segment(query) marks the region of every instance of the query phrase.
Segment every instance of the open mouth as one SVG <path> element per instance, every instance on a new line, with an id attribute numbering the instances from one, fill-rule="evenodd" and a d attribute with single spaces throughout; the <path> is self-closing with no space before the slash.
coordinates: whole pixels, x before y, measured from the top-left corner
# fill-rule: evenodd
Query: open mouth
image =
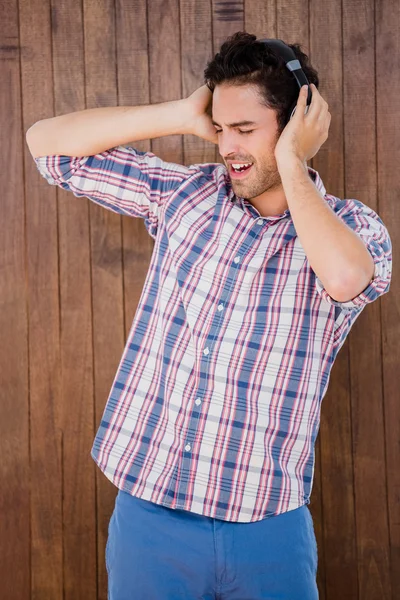
<path id="1" fill-rule="evenodd" d="M 251 170 L 253 165 L 253 163 L 248 163 L 240 165 L 235 165 L 236 168 L 233 167 L 231 163 L 229 166 L 229 173 L 232 179 L 242 179 L 246 177 Z"/>

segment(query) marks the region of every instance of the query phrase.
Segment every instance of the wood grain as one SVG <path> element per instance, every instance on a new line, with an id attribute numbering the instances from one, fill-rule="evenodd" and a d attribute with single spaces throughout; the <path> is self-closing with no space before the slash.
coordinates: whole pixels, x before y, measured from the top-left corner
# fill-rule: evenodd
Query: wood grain
<path id="1" fill-rule="evenodd" d="M 0 567 L 1 595 L 6 598 L 17 597 L 21 600 L 28 600 L 30 596 L 30 510 L 29 395 L 28 292 L 26 283 L 25 212 L 22 123 L 21 115 L 20 46 L 18 26 L 18 3 L 11 0 L 3 11 L 0 21 L 0 65 L 1 99 L 0 122 L 2 141 L 0 152 L 1 158 L 0 183 L 1 219 L 0 250 L 0 323 L 1 338 L 0 355 L 1 372 L 0 401 L 1 411 L 0 424 L 0 549 Z"/>
<path id="2" fill-rule="evenodd" d="M 95 464 L 89 455 L 94 435 L 93 328 L 89 208 L 90 201 L 86 198 L 77 198 L 58 187 L 59 211 L 59 251 L 61 338 L 61 420 L 63 432 L 63 454 L 62 458 L 63 480 L 63 545 L 64 567 L 64 600 L 95 600 L 97 596 L 96 540 L 95 485 Z M 51 13 L 54 77 L 54 97 L 55 115 L 86 109 L 85 88 L 84 29 L 82 4 L 76 0 L 66 3 L 53 4 Z"/>
<path id="3" fill-rule="evenodd" d="M 355 506 L 358 561 L 359 597 L 368 600 L 384 600 L 392 598 L 389 565 L 389 539 L 387 502 L 386 495 L 387 491 L 383 410 L 380 302 L 373 302 L 360 316 L 354 324 L 349 341 L 350 357 L 351 414 L 353 447 Z M 376 115 L 374 36 L 374 3 L 370 1 L 364 2 L 362 10 L 357 6 L 346 1 L 342 4 L 347 17 L 343 22 L 343 51 L 346 58 L 343 83 L 343 101 L 346 136 L 344 148 L 345 180 L 345 197 L 358 199 L 378 212 L 377 192 Z"/>
<path id="4" fill-rule="evenodd" d="M 384 429 L 386 464 L 387 490 L 383 490 L 379 501 L 383 507 L 387 500 L 388 512 L 390 570 L 393 600 L 400 597 L 400 404 L 399 377 L 400 303 L 400 275 L 398 256 L 400 245 L 399 161 L 400 137 L 399 103 L 400 91 L 400 35 L 400 15 L 398 10 L 393 10 L 393 2 L 384 0 L 376 5 L 375 19 L 376 77 L 376 140 L 378 176 L 377 185 L 377 203 L 380 216 L 387 226 L 391 237 L 394 255 L 393 264 L 393 274 L 390 292 L 381 299 L 382 351 L 382 398 L 384 410 Z"/>
<path id="5" fill-rule="evenodd" d="M 94 203 L 90 203 L 89 210 L 93 341 L 95 418 L 96 430 L 100 423 L 107 399 L 124 345 L 124 320 L 121 216 Z M 87 108 L 93 108 L 118 105 L 118 95 L 116 61 L 117 52 L 116 41 L 115 6 L 113 0 L 87 0 L 85 4 L 84 21 L 85 43 L 85 95 Z M 105 562 L 105 550 L 108 534 L 108 525 L 114 506 L 117 489 L 96 466 L 96 502 L 94 507 L 97 523 L 97 600 L 107 600 L 107 574 Z"/>
<path id="6" fill-rule="evenodd" d="M 141 219 L 123 217 L 45 182 L 39 175 L 25 142 L 25 132 L 37 120 L 86 108 L 156 103 L 186 97 L 203 83 L 204 68 L 226 38 L 239 30 L 301 44 L 320 74 L 320 92 L 328 102 L 332 118 L 328 140 L 310 163 L 321 175 L 328 192 L 342 198 L 357 198 L 378 212 L 391 233 L 394 253 L 392 291 L 366 308 L 355 323 L 334 364 L 322 408 L 311 503 L 319 554 L 318 583 L 320 600 L 393 600 L 400 597 L 400 410 L 398 378 L 400 326 L 398 259 L 400 223 L 398 170 L 399 150 L 399 15 L 393 0 L 319 3 L 287 2 L 196 0 L 92 0 L 64 2 L 37 0 L 9 1 L 2 9 L 0 54 L 2 157 L 0 180 L 2 217 L 0 304 L 1 349 L 0 490 L 0 597 L 22 600 L 107 600 L 107 581 L 104 552 L 117 489 L 96 466 L 89 453 L 143 288 L 154 244 Z M 184 164 L 223 161 L 216 146 L 192 135 L 178 135 L 133 143 L 138 150 L 151 150 L 163 159 Z"/>
<path id="7" fill-rule="evenodd" d="M 56 188 L 48 185 L 39 176 L 34 162 L 25 142 L 24 147 L 26 187 L 26 228 L 29 322 L 29 363 L 31 478 L 31 595 L 31 600 L 45 600 L 62 597 L 64 583 L 63 564 L 63 438 L 60 330 L 58 220 L 58 206 Z M 43 3 L 39 0 L 20 2 L 21 72 L 22 77 L 24 132 L 37 120 L 54 116 L 54 98 L 52 74 L 52 57 L 50 11 L 46 12 L 47 18 L 37 20 L 36 15 L 42 11 Z"/>

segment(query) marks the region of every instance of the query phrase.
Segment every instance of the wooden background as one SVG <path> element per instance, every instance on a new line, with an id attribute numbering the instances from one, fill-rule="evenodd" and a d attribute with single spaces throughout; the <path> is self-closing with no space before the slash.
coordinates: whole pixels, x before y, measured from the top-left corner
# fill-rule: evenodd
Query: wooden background
<path id="1" fill-rule="evenodd" d="M 329 139 L 310 164 L 320 172 L 329 194 L 359 199 L 377 211 L 389 229 L 395 250 L 393 279 L 390 293 L 367 307 L 356 322 L 334 366 L 328 392 L 324 399 L 311 507 L 319 546 L 318 582 L 321 600 L 380 600 L 400 598 L 400 398 L 399 389 L 400 287 L 398 249 L 400 243 L 399 172 L 399 14 L 397 0 L 264 1 L 148 0 L 1 0 L 0 37 L 1 224 L 0 241 L 0 408 L 0 597 L 5 600 L 105 600 L 107 596 L 104 550 L 116 489 L 96 467 L 89 453 L 124 346 L 148 269 L 153 243 L 141 220 L 120 216 L 47 183 L 38 172 L 24 140 L 27 129 L 39 119 L 92 107 L 155 103 L 185 97 L 203 83 L 203 68 L 227 36 L 239 30 L 300 43 L 320 73 L 320 92 L 328 102 L 332 116 Z M 187 163 L 220 160 L 216 147 L 195 137 L 179 135 L 134 143 L 139 150 L 151 150 L 166 160 Z"/>

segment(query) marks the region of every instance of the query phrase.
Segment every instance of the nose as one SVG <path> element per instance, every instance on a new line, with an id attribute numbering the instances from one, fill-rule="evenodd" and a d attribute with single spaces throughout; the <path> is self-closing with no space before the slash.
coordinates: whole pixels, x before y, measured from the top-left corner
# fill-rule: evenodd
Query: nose
<path id="1" fill-rule="evenodd" d="M 219 152 L 222 158 L 226 160 L 231 156 L 236 156 L 241 154 L 240 150 L 240 146 L 237 134 L 233 131 L 229 132 L 223 132 L 219 133 L 218 140 Z"/>

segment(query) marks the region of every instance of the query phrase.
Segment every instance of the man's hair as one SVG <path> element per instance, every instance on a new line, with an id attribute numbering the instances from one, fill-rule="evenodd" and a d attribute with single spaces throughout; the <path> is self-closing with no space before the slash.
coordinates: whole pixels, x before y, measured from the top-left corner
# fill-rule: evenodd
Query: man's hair
<path id="1" fill-rule="evenodd" d="M 234 34 L 223 43 L 219 51 L 212 60 L 208 62 L 204 74 L 204 80 L 209 89 L 213 92 L 216 86 L 222 83 L 237 86 L 242 86 L 252 84 L 257 86 L 260 93 L 260 100 L 266 107 L 274 109 L 277 115 L 278 131 L 279 136 L 286 124 L 288 113 L 293 102 L 297 100 L 299 93 L 299 87 L 295 79 L 286 66 L 284 59 L 277 55 L 264 44 L 256 42 L 258 36 L 240 31 Z M 301 49 L 300 44 L 287 44 L 293 51 L 300 63 L 309 83 L 319 87 L 318 73 L 311 65 L 308 57 Z"/>

